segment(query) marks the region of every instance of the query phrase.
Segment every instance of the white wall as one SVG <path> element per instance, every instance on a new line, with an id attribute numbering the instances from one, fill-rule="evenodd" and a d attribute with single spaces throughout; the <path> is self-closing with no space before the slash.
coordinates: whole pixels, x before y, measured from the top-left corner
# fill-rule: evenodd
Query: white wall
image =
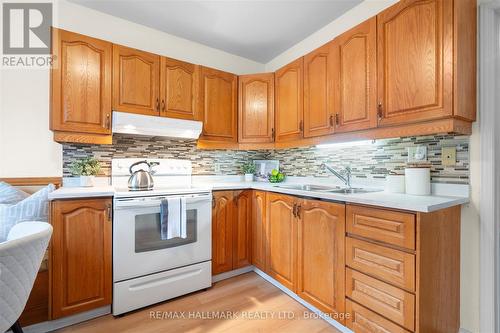
<path id="1" fill-rule="evenodd" d="M 29 177 L 62 176 L 62 147 L 52 140 L 52 134 L 49 130 L 49 70 L 36 69 L 0 69 L 0 177 Z M 130 22 L 62 0 L 57 0 L 54 4 L 54 26 L 136 48 L 190 62 L 204 65 L 239 74 L 262 72 L 265 65 L 253 61 Z"/>

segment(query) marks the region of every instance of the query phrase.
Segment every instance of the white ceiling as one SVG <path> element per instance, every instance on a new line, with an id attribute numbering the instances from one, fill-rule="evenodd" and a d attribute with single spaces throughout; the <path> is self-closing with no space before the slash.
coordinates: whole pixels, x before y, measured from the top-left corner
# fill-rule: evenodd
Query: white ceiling
<path id="1" fill-rule="evenodd" d="M 270 0 L 266 1 L 258 0 L 209 1 L 135 0 L 69 0 L 72 2 L 180 37 L 193 41 L 262 63 L 266 63 L 286 50 L 340 16 L 350 9 L 362 2 L 362 0 Z"/>

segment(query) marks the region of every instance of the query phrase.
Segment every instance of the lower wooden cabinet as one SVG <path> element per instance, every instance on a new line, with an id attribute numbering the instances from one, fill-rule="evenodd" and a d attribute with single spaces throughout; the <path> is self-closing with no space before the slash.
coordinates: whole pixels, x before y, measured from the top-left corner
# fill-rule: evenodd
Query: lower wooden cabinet
<path id="1" fill-rule="evenodd" d="M 214 275 L 240 268 L 251 264 L 251 227 L 252 205 L 252 191 L 246 190 L 244 191 L 217 191 L 213 193 L 212 228 L 212 274 Z"/>
<path id="2" fill-rule="evenodd" d="M 55 319 L 111 304 L 112 286 L 112 198 L 98 198 L 95 199 L 59 200 L 51 202 L 51 222 L 53 226 L 53 232 L 51 250 L 51 295 L 52 299 L 51 310 L 51 319 Z"/>
<path id="3" fill-rule="evenodd" d="M 267 246 L 266 221 L 267 221 L 266 212 L 266 199 L 267 193 L 264 191 L 254 191 L 252 201 L 252 221 L 251 225 L 252 231 L 251 243 L 252 253 L 251 259 L 253 265 L 263 271 L 267 270 L 266 266 Z"/>
<path id="4" fill-rule="evenodd" d="M 343 312 L 345 283 L 344 272 L 345 208 L 344 204 L 324 202 L 317 200 L 301 200 L 296 209 L 296 213 L 298 220 L 298 229 L 297 288 L 297 293 L 300 297 L 324 312 L 332 314 L 335 319 L 342 322 L 343 315 L 334 316 L 338 312 Z"/>
<path id="5" fill-rule="evenodd" d="M 376 333 L 380 332 L 401 333 L 411 333 L 381 316 L 370 310 L 354 302 L 347 300 L 346 305 L 347 318 L 346 325 L 351 330 L 356 333 Z"/>

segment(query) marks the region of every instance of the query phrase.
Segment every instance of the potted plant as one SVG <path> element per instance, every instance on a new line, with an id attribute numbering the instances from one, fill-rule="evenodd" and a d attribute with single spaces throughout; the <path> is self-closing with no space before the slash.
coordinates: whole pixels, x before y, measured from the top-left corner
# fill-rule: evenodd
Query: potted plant
<path id="1" fill-rule="evenodd" d="M 254 163 L 252 162 L 248 162 L 244 164 L 243 163 L 242 170 L 243 168 L 244 177 L 245 181 L 249 182 L 253 181 L 253 177 L 255 173 L 256 169 L 256 167 Z"/>
<path id="2" fill-rule="evenodd" d="M 74 162 L 71 164 L 70 169 L 71 173 L 76 176 L 79 176 L 80 182 L 80 186 L 87 187 L 93 186 L 95 176 L 100 172 L 101 166 L 100 162 L 96 159 L 92 157 L 88 157 Z"/>

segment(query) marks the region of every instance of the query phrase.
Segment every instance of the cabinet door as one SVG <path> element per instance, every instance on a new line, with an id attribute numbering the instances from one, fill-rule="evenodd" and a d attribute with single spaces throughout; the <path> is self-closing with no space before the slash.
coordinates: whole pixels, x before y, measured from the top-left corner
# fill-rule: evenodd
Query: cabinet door
<path id="1" fill-rule="evenodd" d="M 432 0 L 403 0 L 382 12 L 377 16 L 378 28 L 378 87 L 380 108 L 379 113 L 381 125 L 392 125 L 420 121 L 452 115 L 453 57 L 453 31 L 452 22 L 453 16 L 452 1 Z"/>
<path id="2" fill-rule="evenodd" d="M 198 120 L 197 92 L 198 88 L 199 67 L 196 65 L 164 57 L 161 57 L 160 86 L 160 95 L 161 100 L 160 111 L 161 116 L 191 120 Z"/>
<path id="3" fill-rule="evenodd" d="M 239 86 L 238 92 L 239 94 L 238 123 L 238 141 L 245 143 L 265 143 L 274 141 L 274 73 L 266 73 L 261 74 L 238 76 Z"/>
<path id="4" fill-rule="evenodd" d="M 334 129 L 333 91 L 332 72 L 332 60 L 331 47 L 330 43 L 315 50 L 304 57 L 304 137 L 313 137 L 327 135 L 333 133 Z"/>
<path id="5" fill-rule="evenodd" d="M 298 263 L 297 294 L 303 299 L 325 312 L 330 313 L 344 313 L 345 284 L 344 279 L 345 265 L 344 254 L 345 224 L 345 204 L 331 203 L 314 200 L 302 200 L 298 208 Z"/>
<path id="6" fill-rule="evenodd" d="M 214 199 L 212 214 L 212 274 L 214 275 L 232 270 L 233 260 L 233 224 L 234 214 L 233 191 L 218 191 L 213 193 L 213 201 Z"/>
<path id="7" fill-rule="evenodd" d="M 252 264 L 263 271 L 267 272 L 266 263 L 267 244 L 266 229 L 266 192 L 262 191 L 254 191 L 252 206 L 252 254 Z"/>
<path id="8" fill-rule="evenodd" d="M 52 285 L 52 293 L 51 319 L 55 319 L 111 304 L 111 289 L 112 285 L 111 264 L 112 223 L 111 219 L 112 199 L 99 199 L 53 201 L 51 208 L 51 222 L 53 226 L 52 247 L 51 251 L 52 257 L 51 275 Z"/>
<path id="9" fill-rule="evenodd" d="M 280 142 L 298 140 L 302 139 L 303 133 L 303 58 L 300 58 L 276 71 L 275 76 L 275 107 L 276 111 L 275 120 L 275 141 Z"/>
<path id="10" fill-rule="evenodd" d="M 233 237 L 233 264 L 232 269 L 235 269 L 247 266 L 251 264 L 251 240 L 252 204 L 252 190 L 246 190 L 244 191 L 235 191 L 234 194 L 235 195 L 234 202 L 236 206 L 236 218 L 234 219 L 233 230 L 234 230 Z"/>
<path id="11" fill-rule="evenodd" d="M 160 56 L 146 52 L 114 44 L 113 47 L 113 110 L 150 115 L 159 115 L 160 104 L 159 93 Z"/>
<path id="12" fill-rule="evenodd" d="M 333 74 L 334 88 L 335 132 L 347 132 L 372 128 L 377 126 L 377 90 L 376 53 L 377 49 L 376 42 L 376 16 L 337 37 L 332 44 Z"/>
<path id="13" fill-rule="evenodd" d="M 53 35 L 52 52 L 55 58 L 51 73 L 51 130 L 95 134 L 111 134 L 111 84 L 112 62 L 112 44 L 104 41 L 70 32 L 53 28 Z"/>
<path id="14" fill-rule="evenodd" d="M 296 284 L 297 232 L 297 221 L 294 213 L 295 197 L 272 193 L 267 193 L 267 233 L 268 243 L 267 264 L 268 274 L 289 289 L 295 291 Z"/>
<path id="15" fill-rule="evenodd" d="M 237 138 L 237 76 L 232 74 L 205 67 L 201 68 L 200 88 L 199 92 L 200 96 L 200 113 L 203 118 L 203 132 L 201 138 L 206 140 L 236 142 Z"/>

